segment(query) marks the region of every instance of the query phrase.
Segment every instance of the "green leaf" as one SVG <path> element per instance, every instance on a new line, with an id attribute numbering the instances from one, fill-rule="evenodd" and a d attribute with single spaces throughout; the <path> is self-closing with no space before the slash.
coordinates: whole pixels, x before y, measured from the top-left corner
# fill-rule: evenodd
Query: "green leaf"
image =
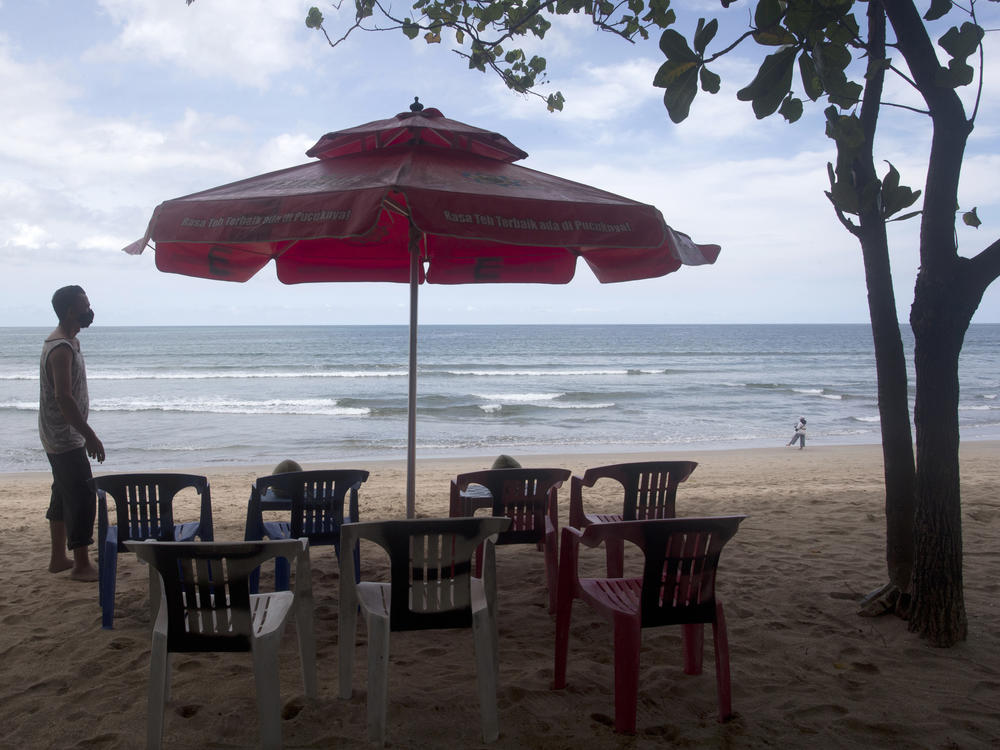
<path id="1" fill-rule="evenodd" d="M 931 21 L 936 20 L 947 14 L 951 9 L 952 5 L 951 0 L 931 0 L 931 4 L 930 7 L 924 16 L 924 20 Z"/>
<path id="2" fill-rule="evenodd" d="M 323 14 L 321 12 L 317 7 L 314 6 L 309 9 L 308 14 L 305 20 L 305 25 L 309 28 L 318 29 L 322 27 L 324 20 Z"/>
<path id="3" fill-rule="evenodd" d="M 911 212 L 885 220 L 888 222 L 899 221 L 903 221 L 916 216 L 922 214 L 922 210 L 919 210 Z"/>
<path id="4" fill-rule="evenodd" d="M 431 31 L 428 31 L 424 36 L 425 41 L 429 44 L 440 43 L 441 39 L 440 33 Z"/>
<path id="5" fill-rule="evenodd" d="M 778 112 L 784 117 L 787 122 L 792 123 L 797 121 L 801 116 L 803 112 L 803 101 L 790 95 L 783 100 Z"/>
<path id="6" fill-rule="evenodd" d="M 721 80 L 720 76 L 710 71 L 703 65 L 699 71 L 700 82 L 702 90 L 711 94 L 715 94 L 719 92 L 720 88 Z"/>
<path id="7" fill-rule="evenodd" d="M 651 23 L 660 28 L 666 28 L 674 23 L 676 19 L 676 15 L 674 11 L 669 9 L 669 0 L 651 0 L 648 5 L 648 12 L 642 19 Z"/>
<path id="8" fill-rule="evenodd" d="M 667 88 L 673 85 L 690 71 L 694 70 L 699 66 L 694 62 L 679 62 L 669 60 L 662 64 L 654 77 L 653 83 L 654 87 Z"/>
<path id="9" fill-rule="evenodd" d="M 757 5 L 754 18 L 754 25 L 759 30 L 769 29 L 771 27 L 777 25 L 783 14 L 782 5 L 778 0 L 760 0 Z"/>
<path id="10" fill-rule="evenodd" d="M 965 86 L 971 84 L 974 78 L 974 69 L 965 62 L 953 58 L 949 63 L 947 79 L 951 87 Z"/>
<path id="11" fill-rule="evenodd" d="M 976 50 L 982 40 L 984 33 L 983 29 L 977 25 L 965 21 L 960 28 L 952 27 L 939 39 L 938 43 L 951 57 L 964 60 Z"/>
<path id="12" fill-rule="evenodd" d="M 464 33 L 461 29 L 457 29 L 455 35 L 456 39 L 456 43 L 460 45 L 464 44 L 464 37 L 465 37 Z"/>
<path id="13" fill-rule="evenodd" d="M 962 218 L 964 224 L 977 229 L 982 223 L 978 217 L 977 212 L 977 207 L 975 207 L 970 211 L 963 213 Z"/>
<path id="14" fill-rule="evenodd" d="M 405 18 L 402 27 L 403 33 L 411 40 L 415 39 L 419 33 L 419 26 L 408 18 Z"/>
<path id="15" fill-rule="evenodd" d="M 700 58 L 689 48 L 686 38 L 676 31 L 671 29 L 665 29 L 660 39 L 659 45 L 662 51 L 668 60 L 673 60 L 695 62 L 699 62 Z"/>
<path id="16" fill-rule="evenodd" d="M 901 210 L 910 206 L 920 198 L 921 191 L 913 191 L 908 187 L 899 185 L 900 174 L 891 162 L 887 162 L 890 169 L 882 181 L 881 193 L 882 216 L 886 219 Z"/>
<path id="17" fill-rule="evenodd" d="M 718 23 L 717 19 L 713 19 L 704 25 L 704 18 L 699 18 L 697 29 L 695 33 L 693 41 L 695 50 L 699 55 L 703 54 L 707 46 L 715 36 L 718 30 Z"/>
<path id="18" fill-rule="evenodd" d="M 565 100 L 561 92 L 556 92 L 555 94 L 551 95 L 547 98 L 547 107 L 549 112 L 562 111 Z"/>
<path id="19" fill-rule="evenodd" d="M 845 70 L 850 63 L 852 58 L 850 50 L 843 44 L 834 44 L 826 42 L 814 45 L 813 54 L 818 72 L 823 77 L 832 72 Z"/>
<path id="20" fill-rule="evenodd" d="M 840 115 L 835 106 L 831 106 L 824 110 L 827 119 L 826 128 L 826 135 L 837 143 L 838 151 L 847 153 L 856 150 L 865 144 L 864 130 L 859 119 L 856 114 L 846 115 Z"/>
<path id="21" fill-rule="evenodd" d="M 692 64 L 668 86 L 664 94 L 664 103 L 670 118 L 674 123 L 679 123 L 686 119 L 689 113 L 691 105 L 697 93 L 698 71 L 698 66 Z"/>
<path id="22" fill-rule="evenodd" d="M 816 101 L 824 92 L 824 88 L 818 75 L 812 59 L 808 53 L 804 52 L 799 57 L 799 69 L 804 91 L 807 97 L 812 101 Z"/>
<path id="23" fill-rule="evenodd" d="M 792 47 L 772 54 L 766 57 L 753 81 L 747 86 L 737 92 L 738 99 L 742 101 L 751 101 L 757 120 L 773 114 L 790 91 L 795 58 L 798 50 Z"/>
<path id="24" fill-rule="evenodd" d="M 765 30 L 757 30 L 752 33 L 753 39 L 759 44 L 766 46 L 781 46 L 794 44 L 798 41 L 795 36 L 780 26 L 775 26 Z"/>

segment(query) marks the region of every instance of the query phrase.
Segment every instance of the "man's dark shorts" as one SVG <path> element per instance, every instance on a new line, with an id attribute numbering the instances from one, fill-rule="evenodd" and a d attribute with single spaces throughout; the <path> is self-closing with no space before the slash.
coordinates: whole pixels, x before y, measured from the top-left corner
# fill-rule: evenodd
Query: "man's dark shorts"
<path id="1" fill-rule="evenodd" d="M 57 454 L 46 454 L 52 468 L 53 480 L 50 504 L 45 517 L 51 521 L 64 521 L 66 529 L 67 548 L 71 550 L 77 547 L 93 545 L 93 530 L 96 513 L 96 496 L 87 481 L 92 478 L 91 466 L 84 446 L 80 448 Z"/>

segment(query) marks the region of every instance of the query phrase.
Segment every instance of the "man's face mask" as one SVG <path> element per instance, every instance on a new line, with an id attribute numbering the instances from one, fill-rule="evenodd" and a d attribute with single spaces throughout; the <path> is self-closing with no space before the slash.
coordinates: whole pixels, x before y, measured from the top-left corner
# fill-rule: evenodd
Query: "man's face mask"
<path id="1" fill-rule="evenodd" d="M 80 314 L 78 318 L 78 322 L 81 328 L 85 328 L 89 327 L 92 323 L 94 319 L 95 315 L 93 309 L 88 309 L 88 310 Z"/>

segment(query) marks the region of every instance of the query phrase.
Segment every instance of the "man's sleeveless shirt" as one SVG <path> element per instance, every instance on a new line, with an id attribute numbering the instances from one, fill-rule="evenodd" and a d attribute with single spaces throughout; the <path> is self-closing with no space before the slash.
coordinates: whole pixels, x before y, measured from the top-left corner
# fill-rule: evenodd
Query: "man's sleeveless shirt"
<path id="1" fill-rule="evenodd" d="M 39 432 L 42 445 L 46 453 L 57 454 L 85 446 L 85 438 L 65 421 L 55 396 L 54 383 L 47 367 L 48 357 L 58 346 L 68 346 L 72 352 L 71 373 L 72 394 L 84 419 L 87 420 L 89 415 L 89 397 L 87 385 L 85 362 L 77 340 L 61 339 L 45 340 L 40 360 L 40 379 Z"/>

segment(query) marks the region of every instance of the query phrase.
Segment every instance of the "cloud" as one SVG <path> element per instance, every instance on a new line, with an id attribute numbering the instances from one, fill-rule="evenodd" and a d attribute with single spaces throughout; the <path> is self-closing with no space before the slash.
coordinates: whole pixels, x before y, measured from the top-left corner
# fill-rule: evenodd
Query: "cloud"
<path id="1" fill-rule="evenodd" d="M 94 45 L 85 59 L 92 60 L 141 60 L 167 66 L 203 77 L 227 78 L 245 86 L 265 89 L 274 77 L 291 70 L 308 67 L 308 47 L 321 42 L 304 24 L 309 2 L 275 2 L 271 0 L 200 0 L 189 6 L 179 0 L 100 0 L 100 5 L 119 30 L 115 39 Z"/>

